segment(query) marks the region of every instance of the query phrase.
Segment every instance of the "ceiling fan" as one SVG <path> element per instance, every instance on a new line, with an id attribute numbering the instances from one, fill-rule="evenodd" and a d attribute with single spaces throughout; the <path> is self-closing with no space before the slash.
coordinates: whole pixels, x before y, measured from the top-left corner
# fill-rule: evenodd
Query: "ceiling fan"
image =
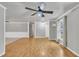
<path id="1" fill-rule="evenodd" d="M 30 16 L 33 16 L 37 14 L 39 15 L 37 16 L 45 17 L 44 13 L 47 14 L 53 14 L 53 11 L 47 11 L 43 10 L 44 8 L 44 3 L 42 3 L 38 6 L 38 10 L 27 7 L 24 8 L 32 11 L 37 11 Z"/>

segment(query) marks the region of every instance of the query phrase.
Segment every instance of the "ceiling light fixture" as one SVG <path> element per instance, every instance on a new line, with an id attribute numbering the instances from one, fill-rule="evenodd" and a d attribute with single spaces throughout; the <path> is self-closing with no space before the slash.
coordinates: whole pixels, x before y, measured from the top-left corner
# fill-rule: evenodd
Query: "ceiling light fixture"
<path id="1" fill-rule="evenodd" d="M 42 16 L 42 12 L 37 12 L 37 15 L 41 17 Z"/>

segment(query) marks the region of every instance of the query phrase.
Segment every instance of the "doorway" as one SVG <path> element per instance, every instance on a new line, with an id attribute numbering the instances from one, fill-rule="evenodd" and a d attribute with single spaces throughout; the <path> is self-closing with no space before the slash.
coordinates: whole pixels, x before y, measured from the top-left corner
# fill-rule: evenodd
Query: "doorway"
<path id="1" fill-rule="evenodd" d="M 48 28 L 49 30 L 48 26 L 48 22 L 37 22 L 37 21 L 33 23 L 31 21 L 29 24 L 29 37 L 40 38 L 44 38 L 48 37 L 49 32 L 48 34 L 49 31 Z"/>
<path id="2" fill-rule="evenodd" d="M 62 18 L 57 21 L 57 40 L 59 43 L 60 44 L 66 47 L 67 45 L 67 18 L 66 20 L 67 17 L 66 16 Z"/>
<path id="3" fill-rule="evenodd" d="M 34 23 L 30 22 L 29 25 L 29 37 L 34 37 L 34 32 L 35 28 Z"/>

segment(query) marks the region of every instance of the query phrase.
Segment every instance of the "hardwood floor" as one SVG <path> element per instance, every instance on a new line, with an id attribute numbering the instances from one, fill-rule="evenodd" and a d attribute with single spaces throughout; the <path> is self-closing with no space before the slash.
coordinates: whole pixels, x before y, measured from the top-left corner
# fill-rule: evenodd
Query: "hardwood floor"
<path id="1" fill-rule="evenodd" d="M 42 56 L 40 57 L 46 56 L 59 57 L 67 57 L 65 56 L 69 57 L 73 57 L 77 56 L 75 55 L 71 52 L 62 46 L 61 46 L 57 43 L 54 41 L 49 40 L 44 38 L 44 39 L 39 38 L 41 39 L 29 38 L 30 39 L 24 38 L 22 38 L 12 43 L 7 45 L 6 48 L 6 54 L 3 56 L 12 57 L 22 57 L 31 56 L 29 57 L 33 56 L 31 57 L 37 56 L 35 57 Z"/>

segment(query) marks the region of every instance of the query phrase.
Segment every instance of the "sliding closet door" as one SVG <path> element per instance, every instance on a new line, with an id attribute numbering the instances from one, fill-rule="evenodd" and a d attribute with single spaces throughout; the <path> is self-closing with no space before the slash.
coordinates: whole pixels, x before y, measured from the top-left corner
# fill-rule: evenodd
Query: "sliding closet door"
<path id="1" fill-rule="evenodd" d="M 5 50 L 4 45 L 4 10 L 1 6 L 0 9 L 0 57 L 4 52 L 5 51 L 4 48 Z"/>

